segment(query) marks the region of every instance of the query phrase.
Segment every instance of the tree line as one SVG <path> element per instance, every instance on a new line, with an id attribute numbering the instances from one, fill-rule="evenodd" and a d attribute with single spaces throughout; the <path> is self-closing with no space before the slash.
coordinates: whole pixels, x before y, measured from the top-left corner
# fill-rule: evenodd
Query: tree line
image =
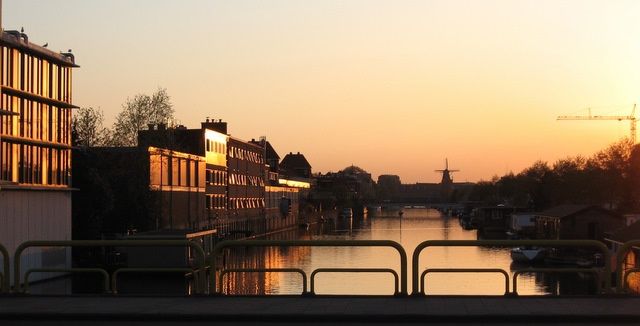
<path id="1" fill-rule="evenodd" d="M 624 213 L 635 212 L 640 209 L 640 153 L 640 145 L 636 145 L 627 139 L 615 143 L 589 157 L 577 156 L 558 160 L 551 165 L 544 161 L 538 161 L 518 174 L 510 173 L 501 177 L 496 176 L 489 181 L 481 181 L 476 184 L 470 195 L 470 200 L 481 202 L 491 205 L 502 204 L 526 207 L 538 211 L 562 204 L 589 204 L 598 205 Z"/>
<path id="2" fill-rule="evenodd" d="M 138 94 L 126 100 L 113 125 L 109 128 L 104 127 L 104 115 L 102 110 L 98 108 L 88 107 L 81 108 L 74 114 L 72 122 L 72 137 L 74 146 L 85 147 L 114 146 L 137 146 L 137 131 L 147 129 L 149 124 L 175 124 L 173 104 L 165 88 L 160 88 L 150 95 L 144 94 Z"/>

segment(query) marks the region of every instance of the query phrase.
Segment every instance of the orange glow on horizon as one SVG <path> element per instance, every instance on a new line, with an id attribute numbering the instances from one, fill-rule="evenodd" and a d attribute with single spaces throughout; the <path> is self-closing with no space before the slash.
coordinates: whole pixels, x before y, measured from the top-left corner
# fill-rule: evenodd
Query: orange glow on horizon
<path id="1" fill-rule="evenodd" d="M 180 123 L 196 129 L 207 115 L 228 121 L 230 133 L 243 140 L 265 135 L 279 153 L 302 152 L 317 172 L 338 171 L 354 163 L 376 176 L 380 174 L 398 174 L 404 183 L 439 182 L 439 175 L 431 171 L 441 168 L 445 156 L 461 171 L 454 175 L 454 181 L 476 181 L 512 171 L 517 173 L 537 160 L 553 161 L 569 156 L 587 156 L 628 135 L 628 123 L 558 122 L 555 117 L 588 107 L 637 102 L 640 85 L 640 43 L 636 40 L 640 32 L 640 2 L 628 0 L 611 2 L 599 1 L 448 1 L 390 2 L 373 0 L 302 2 L 292 0 L 220 2 L 190 0 L 177 3 L 151 1 L 67 1 L 5 0 L 3 28 L 18 29 L 22 26 L 41 44 L 53 40 L 49 47 L 56 51 L 72 48 L 80 68 L 74 72 L 74 101 L 77 105 L 103 108 L 107 123 L 111 124 L 127 97 L 155 90 L 159 86 L 167 88 Z M 65 12 L 65 20 L 50 12 Z"/>

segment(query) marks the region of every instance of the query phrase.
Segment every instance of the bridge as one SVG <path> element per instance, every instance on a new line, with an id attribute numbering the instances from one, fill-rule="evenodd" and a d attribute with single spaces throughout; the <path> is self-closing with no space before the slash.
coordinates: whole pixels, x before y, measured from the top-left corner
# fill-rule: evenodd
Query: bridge
<path id="1" fill-rule="evenodd" d="M 639 269 L 622 270 L 622 259 L 629 250 L 640 245 L 640 240 L 631 241 L 622 246 L 615 254 L 617 264 L 612 266 L 612 254 L 601 242 L 589 240 L 432 240 L 421 242 L 411 254 L 411 267 L 405 249 L 394 241 L 382 240 L 247 240 L 220 242 L 208 256 L 197 243 L 181 240 L 96 240 L 92 241 L 30 241 L 16 248 L 12 287 L 8 252 L 0 245 L 3 262 L 0 297 L 0 324 L 13 323 L 47 325 L 134 323 L 171 325 L 184 323 L 201 324 L 215 322 L 219 324 L 324 324 L 448 324 L 532 324 L 586 324 L 605 325 L 613 323 L 636 324 L 640 322 L 640 297 L 627 294 L 626 283 L 627 277 Z M 596 274 L 598 281 L 597 296 L 520 296 L 517 291 L 517 272 L 511 280 L 506 272 L 499 269 L 444 268 L 419 270 L 419 262 L 423 249 L 435 246 L 526 246 L 593 248 L 604 256 L 603 265 L 575 269 L 527 268 L 521 272 L 583 272 Z M 383 268 L 318 268 L 309 275 L 295 267 L 278 269 L 227 269 L 223 266 L 217 266 L 217 257 L 231 247 L 268 247 L 272 246 L 285 247 L 345 247 L 386 247 L 396 250 L 401 270 Z M 183 246 L 191 249 L 196 257 L 189 267 L 137 268 L 124 267 L 110 273 L 99 268 L 20 269 L 20 256 L 28 247 L 65 247 L 126 246 L 167 247 Z M 233 296 L 222 292 L 225 273 L 257 272 L 299 272 L 304 280 L 299 296 Z M 118 294 L 116 279 L 121 272 L 164 272 L 182 272 L 193 278 L 194 290 L 192 295 L 176 297 L 152 297 L 126 296 Z M 505 275 L 505 291 L 503 296 L 436 296 L 426 294 L 424 280 L 427 273 L 497 273 Z M 313 278 L 319 273 L 372 273 L 392 273 L 395 291 L 387 296 L 355 296 L 315 295 Z M 74 273 L 98 273 L 104 277 L 104 292 L 95 295 L 47 296 L 29 295 L 27 278 L 31 272 L 52 271 Z M 615 284 L 610 283 L 613 270 Z"/>

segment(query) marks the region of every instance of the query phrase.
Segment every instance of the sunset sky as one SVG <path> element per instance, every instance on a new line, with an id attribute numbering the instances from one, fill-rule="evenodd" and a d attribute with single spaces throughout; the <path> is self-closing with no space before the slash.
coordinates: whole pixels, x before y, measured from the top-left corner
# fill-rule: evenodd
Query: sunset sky
<path id="1" fill-rule="evenodd" d="M 231 135 L 247 140 L 265 135 L 282 157 L 289 152 L 303 152 L 317 172 L 337 171 L 353 163 L 374 174 L 398 174 L 405 183 L 439 181 L 440 176 L 432 170 L 443 168 L 445 158 L 461 172 L 454 174 L 454 181 L 476 181 L 511 171 L 518 172 L 540 158 L 550 162 L 569 156 L 588 155 L 629 134 L 629 122 L 608 121 L 556 121 L 556 115 L 585 114 L 588 106 L 597 114 L 629 114 L 640 93 L 640 1 L 490 1 L 398 1 L 350 0 L 284 1 L 33 0 L 3 0 L 2 24 L 5 29 L 24 29 L 31 41 L 56 51 L 72 49 L 81 68 L 74 71 L 74 104 L 102 108 L 109 126 L 127 98 L 163 87 L 170 93 L 179 122 L 195 129 L 206 116 L 228 121 Z"/>

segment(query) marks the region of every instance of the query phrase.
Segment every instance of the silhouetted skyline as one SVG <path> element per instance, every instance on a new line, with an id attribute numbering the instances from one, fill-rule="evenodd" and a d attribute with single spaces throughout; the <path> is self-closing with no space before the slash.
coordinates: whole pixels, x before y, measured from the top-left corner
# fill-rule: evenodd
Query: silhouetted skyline
<path id="1" fill-rule="evenodd" d="M 551 161 L 580 154 L 587 156 L 628 134 L 628 122 L 556 122 L 557 115 L 578 113 L 590 106 L 599 114 L 627 113 L 638 98 L 640 44 L 637 40 L 640 5 L 637 1 L 542 1 L 423 1 L 394 3 L 385 1 L 313 2 L 285 1 L 184 1 L 180 2 L 138 1 L 66 1 L 4 0 L 3 27 L 8 30 L 24 28 L 31 41 L 57 52 L 72 48 L 82 68 L 74 74 L 74 104 L 101 108 L 109 125 L 127 98 L 165 86 L 172 99 L 178 120 L 188 126 L 195 126 L 206 117 L 220 118 L 231 123 L 230 134 L 245 139 L 263 136 L 289 151 L 303 152 L 318 172 L 337 171 L 353 163 L 374 174 L 398 174 L 405 183 L 439 181 L 441 175 L 432 171 L 441 168 L 445 156 L 461 171 L 454 176 L 454 181 L 475 181 L 523 169 L 539 159 Z"/>

